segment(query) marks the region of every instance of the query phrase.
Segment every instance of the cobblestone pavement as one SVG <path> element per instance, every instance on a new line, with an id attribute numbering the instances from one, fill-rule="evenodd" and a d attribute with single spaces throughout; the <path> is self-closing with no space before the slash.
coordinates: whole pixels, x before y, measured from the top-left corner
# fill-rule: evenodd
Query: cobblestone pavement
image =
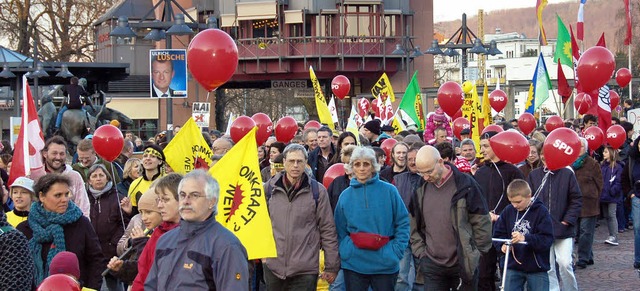
<path id="1" fill-rule="evenodd" d="M 580 290 L 605 290 L 609 291 L 628 290 L 640 290 L 640 274 L 633 267 L 633 257 L 634 253 L 633 246 L 633 230 L 628 230 L 618 235 L 619 246 L 611 246 L 603 242 L 608 238 L 608 232 L 606 224 L 606 220 L 599 220 L 600 226 L 596 228 L 593 247 L 594 259 L 595 265 L 590 265 L 585 269 L 576 268 L 575 272 Z M 574 252 L 577 248 L 577 243 L 574 247 Z"/>

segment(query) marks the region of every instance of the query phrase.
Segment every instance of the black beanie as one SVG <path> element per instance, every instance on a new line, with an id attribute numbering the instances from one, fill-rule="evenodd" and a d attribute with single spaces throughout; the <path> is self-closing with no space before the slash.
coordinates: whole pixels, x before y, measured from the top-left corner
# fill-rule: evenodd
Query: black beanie
<path id="1" fill-rule="evenodd" d="M 375 119 L 365 123 L 364 127 L 373 133 L 377 135 L 380 135 L 381 133 L 381 121 L 377 119 Z"/>

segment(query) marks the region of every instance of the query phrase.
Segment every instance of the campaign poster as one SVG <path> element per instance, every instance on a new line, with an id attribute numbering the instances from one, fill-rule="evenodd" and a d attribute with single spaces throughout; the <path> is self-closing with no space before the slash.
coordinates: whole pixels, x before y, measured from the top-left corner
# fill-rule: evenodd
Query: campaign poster
<path id="1" fill-rule="evenodd" d="M 187 74 L 186 49 L 163 49 L 161 50 L 150 50 L 150 96 L 153 98 L 186 98 L 188 85 L 187 82 Z"/>

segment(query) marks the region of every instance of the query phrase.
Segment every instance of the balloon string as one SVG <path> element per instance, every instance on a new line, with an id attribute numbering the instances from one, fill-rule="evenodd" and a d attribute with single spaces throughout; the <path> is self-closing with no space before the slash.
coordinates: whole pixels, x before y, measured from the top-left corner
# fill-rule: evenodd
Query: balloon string
<path id="1" fill-rule="evenodd" d="M 126 231 L 126 227 L 124 221 L 122 206 L 120 202 L 120 201 L 117 189 L 117 185 L 115 185 L 116 187 L 116 193 L 115 198 L 117 201 L 117 205 L 120 207 L 118 207 L 122 225 L 124 231 Z M 113 182 L 115 183 L 115 176 L 116 178 L 114 171 L 114 164 L 113 162 L 109 162 L 111 163 L 111 177 Z"/>
<path id="2" fill-rule="evenodd" d="M 211 91 L 208 91 L 207 94 L 206 98 L 206 102 L 208 102 Z"/>

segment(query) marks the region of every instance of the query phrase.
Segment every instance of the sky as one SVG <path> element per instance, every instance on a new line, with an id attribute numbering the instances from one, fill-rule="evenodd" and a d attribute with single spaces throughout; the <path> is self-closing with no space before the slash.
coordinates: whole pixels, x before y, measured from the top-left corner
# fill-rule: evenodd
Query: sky
<path id="1" fill-rule="evenodd" d="M 463 13 L 466 13 L 468 17 L 477 14 L 478 9 L 482 9 L 486 12 L 494 10 L 498 10 L 514 8 L 535 7 L 537 0 L 434 0 L 434 22 L 454 20 L 460 19 Z M 579 0 L 548 0 L 549 5 L 550 4 L 565 2 L 579 2 Z"/>

